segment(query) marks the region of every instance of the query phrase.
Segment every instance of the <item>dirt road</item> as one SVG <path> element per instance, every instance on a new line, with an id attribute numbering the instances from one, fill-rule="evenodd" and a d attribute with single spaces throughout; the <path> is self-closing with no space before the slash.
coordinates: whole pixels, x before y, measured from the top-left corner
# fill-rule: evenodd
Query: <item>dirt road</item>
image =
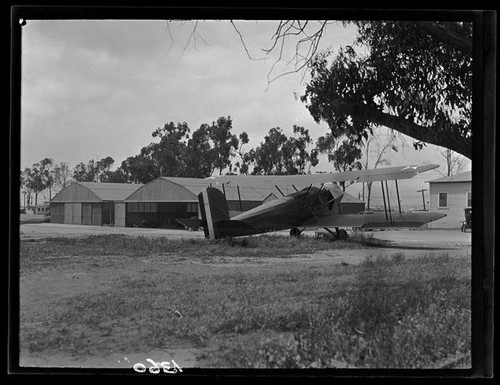
<path id="1" fill-rule="evenodd" d="M 123 227 L 97 226 L 72 225 L 49 223 L 29 223 L 20 225 L 20 235 L 21 239 L 41 239 L 49 237 L 82 237 L 92 235 L 119 234 L 133 236 L 156 237 L 185 238 L 201 238 L 205 237 L 202 231 L 192 231 L 172 229 L 135 228 Z M 387 241 L 390 246 L 442 248 L 466 248 L 471 246 L 471 232 L 465 233 L 458 230 L 410 230 L 404 229 L 402 230 L 370 231 L 361 232 L 365 236 Z M 302 233 L 306 236 L 314 236 L 316 231 L 313 230 Z M 274 234 L 284 235 L 288 234 L 288 231 L 281 231 Z"/>

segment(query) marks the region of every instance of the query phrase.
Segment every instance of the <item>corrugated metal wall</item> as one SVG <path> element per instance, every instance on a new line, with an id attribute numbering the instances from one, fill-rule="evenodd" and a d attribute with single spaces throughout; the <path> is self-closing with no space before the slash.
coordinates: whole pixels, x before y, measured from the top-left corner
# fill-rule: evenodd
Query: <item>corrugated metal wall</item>
<path id="1" fill-rule="evenodd" d="M 101 203 L 91 203 L 92 207 L 91 208 L 91 225 L 97 226 L 101 226 L 102 224 L 102 207 Z"/>
<path id="2" fill-rule="evenodd" d="M 64 223 L 64 203 L 52 203 L 51 201 L 50 206 L 50 219 L 51 223 Z"/>
<path id="3" fill-rule="evenodd" d="M 115 211 L 114 209 L 115 215 L 115 220 L 114 225 L 117 227 L 125 227 L 126 225 L 126 204 L 124 203 L 115 203 Z"/>
<path id="4" fill-rule="evenodd" d="M 82 204 L 80 203 L 64 203 L 64 219 L 63 223 L 68 224 L 82 224 Z"/>
<path id="5" fill-rule="evenodd" d="M 82 204 L 80 203 L 73 203 L 73 208 L 72 213 L 73 211 L 72 223 L 75 224 L 81 225 L 82 223 Z"/>
<path id="6" fill-rule="evenodd" d="M 101 206 L 102 208 L 102 224 L 105 225 L 114 225 L 114 219 L 115 221 L 114 214 L 115 216 L 114 211 L 115 205 L 114 207 L 114 202 L 103 202 Z"/>
<path id="7" fill-rule="evenodd" d="M 92 204 L 90 203 L 82 203 L 82 224 L 85 225 L 91 225 L 92 223 Z"/>
<path id="8" fill-rule="evenodd" d="M 72 222 L 72 204 L 68 203 L 65 203 L 64 206 L 64 221 L 63 223 L 67 224 L 71 224 Z"/>
<path id="9" fill-rule="evenodd" d="M 51 219 L 51 223 L 78 224 L 100 226 L 104 223 L 110 224 L 114 224 L 114 204 L 109 204 L 113 206 L 110 210 L 109 206 L 106 212 L 107 218 L 107 222 L 103 221 L 102 212 L 103 214 L 102 203 L 75 203 L 71 202 L 65 203 L 58 203 L 51 202 L 50 205 Z M 124 209 L 125 204 L 121 202 L 122 211 L 124 214 L 125 207 Z M 124 216 L 122 222 L 124 227 Z"/>

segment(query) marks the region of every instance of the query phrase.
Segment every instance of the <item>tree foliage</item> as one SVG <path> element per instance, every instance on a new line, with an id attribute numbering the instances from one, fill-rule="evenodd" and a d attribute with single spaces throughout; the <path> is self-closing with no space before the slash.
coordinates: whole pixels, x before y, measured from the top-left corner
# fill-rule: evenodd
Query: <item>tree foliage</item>
<path id="1" fill-rule="evenodd" d="M 54 170 L 53 174 L 54 180 L 54 185 L 60 189 L 62 189 L 66 187 L 69 183 L 70 182 L 72 173 L 68 164 L 68 163 L 64 162 L 60 162 L 54 166 Z"/>
<path id="2" fill-rule="evenodd" d="M 77 164 L 73 172 L 73 180 L 81 182 L 107 182 L 108 178 L 111 173 L 110 169 L 114 162 L 114 159 L 109 156 L 97 161 L 96 162 L 93 158 L 86 163 L 80 162 L 82 163 Z"/>
<path id="3" fill-rule="evenodd" d="M 192 133 L 187 123 L 177 123 L 171 122 L 166 124 L 161 128 L 156 129 L 152 134 L 152 138 L 158 138 L 159 142 L 153 142 L 142 148 L 139 154 L 128 158 L 123 161 L 120 168 L 128 181 L 139 183 L 147 183 L 161 176 L 202 178 L 210 176 L 216 170 L 221 174 L 225 169 L 232 170 L 232 160 L 236 155 L 240 143 L 237 136 L 231 133 L 232 127 L 232 120 L 229 116 L 220 118 L 210 124 L 205 123 Z M 243 133 L 246 137 L 248 143 L 248 138 L 247 134 Z"/>
<path id="4" fill-rule="evenodd" d="M 214 160 L 213 165 L 215 169 L 219 171 L 219 175 L 221 175 L 223 170 L 231 165 L 231 158 L 235 156 L 235 152 L 239 146 L 239 141 L 236 135 L 231 134 L 232 125 L 232 121 L 230 117 L 220 117 L 212 125 L 209 131 L 209 137 L 212 143 L 211 153 Z"/>
<path id="5" fill-rule="evenodd" d="M 31 166 L 31 168 L 25 168 L 21 175 L 21 186 L 24 192 L 28 193 L 28 200 L 31 201 L 31 194 L 35 194 L 35 200 L 34 204 L 38 205 L 38 195 L 47 188 L 51 188 L 54 182 L 54 178 L 52 172 L 53 160 L 50 158 L 45 158 Z"/>
<path id="6" fill-rule="evenodd" d="M 336 138 L 330 133 L 328 133 L 324 136 L 319 137 L 316 144 L 316 148 L 319 153 L 326 154 L 329 162 L 333 164 L 335 170 L 339 172 L 345 172 L 362 169 L 362 165 L 360 161 L 362 157 L 362 153 L 361 149 L 355 141 L 351 138 Z M 345 190 L 345 185 L 342 181 L 341 185 Z"/>
<path id="7" fill-rule="evenodd" d="M 308 151 L 308 147 L 312 142 L 309 131 L 303 127 L 294 125 L 293 130 L 294 136 L 290 137 L 286 136 L 279 127 L 271 128 L 261 144 L 254 149 L 250 150 L 247 156 L 247 160 L 254 166 L 252 174 L 257 175 L 265 175 L 304 174 L 309 172 L 311 168 L 318 164 L 318 152 L 314 149 Z"/>
<path id="8" fill-rule="evenodd" d="M 332 134 L 328 133 L 326 135 L 318 138 L 317 147 L 319 153 L 327 154 L 328 159 L 333 165 L 336 171 L 341 172 L 346 172 L 354 170 L 360 170 L 362 167 L 360 160 L 362 156 L 362 152 L 361 150 L 354 140 L 350 139 L 335 138 Z"/>
<path id="9" fill-rule="evenodd" d="M 244 175 L 248 174 L 249 168 L 249 164 L 251 161 L 248 152 L 243 151 L 243 145 L 248 144 L 249 140 L 248 134 L 246 132 L 242 132 L 239 136 L 239 141 L 240 145 L 238 150 L 238 154 L 240 158 L 240 161 L 235 162 L 234 168 L 231 170 L 231 173 L 236 172 Z"/>
<path id="10" fill-rule="evenodd" d="M 471 159 L 472 75 L 472 53 L 466 48 L 472 37 L 472 25 L 468 23 L 423 23 L 371 21 L 357 23 L 359 34 L 354 46 L 346 46 L 331 59 L 332 53 L 328 51 L 317 55 L 310 65 L 311 78 L 301 99 L 305 104 L 316 122 L 325 121 L 329 126 L 334 136 L 356 136 L 358 142 L 366 141 L 374 125 L 383 125 L 416 139 L 415 146 L 421 148 L 426 142 L 452 149 Z M 359 54 L 361 46 L 367 50 L 366 54 Z M 438 32 L 431 35 L 425 27 Z"/>
<path id="11" fill-rule="evenodd" d="M 365 154 L 363 167 L 366 169 L 376 169 L 381 165 L 390 166 L 390 160 L 385 156 L 392 151 L 398 152 L 398 145 L 404 147 L 405 143 L 401 136 L 396 133 L 398 132 L 390 130 L 385 135 L 380 132 L 376 132 L 372 135 L 369 138 L 364 144 L 364 150 Z M 369 210 L 371 202 L 371 195 L 373 182 L 363 183 L 362 200 L 366 202 L 366 209 Z M 366 198 L 365 195 L 365 185 L 366 187 Z"/>
<path id="12" fill-rule="evenodd" d="M 445 161 L 445 172 L 438 171 L 441 175 L 446 176 L 454 175 L 463 172 L 466 168 L 468 163 L 466 158 L 465 158 L 459 154 L 455 153 L 449 149 L 444 149 L 439 152 L 441 156 Z"/>

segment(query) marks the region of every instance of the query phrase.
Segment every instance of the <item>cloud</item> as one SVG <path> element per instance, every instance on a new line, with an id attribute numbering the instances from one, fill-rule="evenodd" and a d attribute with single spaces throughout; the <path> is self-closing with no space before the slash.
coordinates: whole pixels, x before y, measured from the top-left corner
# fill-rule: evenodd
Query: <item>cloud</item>
<path id="1" fill-rule="evenodd" d="M 23 31 L 22 104 L 22 166 L 26 167 L 45 157 L 74 164 L 98 157 L 112 156 L 118 164 L 127 157 L 137 154 L 141 147 L 152 141 L 151 132 L 169 122 L 187 122 L 193 130 L 203 123 L 210 123 L 221 116 L 232 116 L 235 134 L 246 130 L 250 138 L 249 147 L 258 145 L 271 127 L 280 127 L 290 136 L 293 124 L 306 127 L 315 139 L 329 130 L 325 124 L 316 124 L 303 103 L 295 99 L 294 92 L 301 96 L 304 90 L 301 73 L 283 77 L 268 85 L 267 77 L 272 64 L 278 57 L 270 55 L 266 61 L 250 60 L 238 35 L 228 22 L 200 22 L 197 27 L 198 38 L 195 48 L 194 40 L 190 39 L 194 24 L 190 22 L 168 24 L 163 21 L 56 20 L 29 22 Z M 261 48 L 270 48 L 276 25 L 270 22 L 248 22 L 238 21 L 237 25 L 253 57 L 267 57 Z M 337 25 L 332 27 L 321 47 L 352 43 L 353 37 L 352 29 Z"/>

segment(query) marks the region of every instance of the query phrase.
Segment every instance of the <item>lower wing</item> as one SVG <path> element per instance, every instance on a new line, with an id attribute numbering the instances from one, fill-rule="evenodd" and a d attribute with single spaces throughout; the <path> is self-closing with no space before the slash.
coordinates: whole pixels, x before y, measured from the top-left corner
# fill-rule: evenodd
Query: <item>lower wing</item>
<path id="1" fill-rule="evenodd" d="M 446 216 L 445 214 L 435 213 L 393 213 L 387 215 L 383 212 L 375 213 L 349 214 L 334 214 L 311 219 L 302 225 L 308 226 L 327 227 L 368 227 L 373 228 L 400 227 L 419 227 L 427 223 L 437 220 Z"/>

